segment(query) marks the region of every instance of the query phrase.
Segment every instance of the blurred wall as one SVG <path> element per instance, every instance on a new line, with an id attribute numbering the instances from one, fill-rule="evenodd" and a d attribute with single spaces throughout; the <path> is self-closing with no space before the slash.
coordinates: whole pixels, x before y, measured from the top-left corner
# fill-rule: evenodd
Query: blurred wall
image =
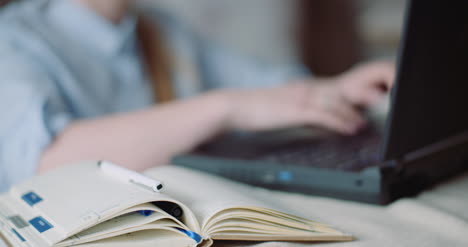
<path id="1" fill-rule="evenodd" d="M 296 61 L 303 55 L 304 47 L 298 47 L 296 29 L 304 2 L 313 2 L 312 6 L 331 2 L 329 0 L 187 0 L 144 0 L 150 4 L 155 4 L 173 13 L 191 25 L 198 32 L 209 37 L 241 51 L 274 63 L 288 63 Z M 395 56 L 398 45 L 406 0 L 353 0 L 355 4 L 355 22 L 359 43 L 359 58 L 366 59 Z M 349 0 L 332 0 L 342 4 L 348 4 Z M 321 10 L 309 11 L 316 15 Z M 303 25 L 302 31 L 307 31 L 307 25 Z"/>
<path id="2" fill-rule="evenodd" d="M 360 12 L 359 20 L 360 32 L 365 50 L 365 56 L 370 58 L 375 57 L 395 57 L 401 35 L 404 18 L 404 14 L 407 0 L 361 0 L 359 14 Z"/>
<path id="3" fill-rule="evenodd" d="M 257 57 L 268 60 L 275 63 L 287 63 L 295 60 L 297 54 L 294 40 L 295 0 L 180 0 L 146 0 L 174 13 L 190 24 L 199 32 L 211 38 Z"/>

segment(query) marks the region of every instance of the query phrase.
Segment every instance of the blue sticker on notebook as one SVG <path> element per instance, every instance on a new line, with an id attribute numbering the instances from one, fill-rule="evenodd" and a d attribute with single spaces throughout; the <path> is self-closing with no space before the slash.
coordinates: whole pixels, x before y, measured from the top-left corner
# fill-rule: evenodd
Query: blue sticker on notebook
<path id="1" fill-rule="evenodd" d="M 11 229 L 12 232 L 23 242 L 27 241 L 14 229 Z"/>
<path id="2" fill-rule="evenodd" d="M 39 217 L 34 218 L 28 222 L 40 233 L 42 233 L 54 227 L 42 217 L 39 216 Z"/>
<path id="3" fill-rule="evenodd" d="M 178 230 L 184 233 L 195 241 L 197 244 L 201 242 L 202 241 L 202 237 L 196 233 L 192 231 L 187 230 L 180 228 L 175 228 Z"/>
<path id="4" fill-rule="evenodd" d="M 25 194 L 21 197 L 28 205 L 32 206 L 42 201 L 42 198 L 35 193 L 34 192 L 30 192 Z"/>

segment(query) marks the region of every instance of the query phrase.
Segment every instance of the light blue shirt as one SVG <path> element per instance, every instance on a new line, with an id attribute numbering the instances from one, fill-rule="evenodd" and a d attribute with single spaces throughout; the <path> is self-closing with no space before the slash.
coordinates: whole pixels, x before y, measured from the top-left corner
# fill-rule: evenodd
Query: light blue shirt
<path id="1" fill-rule="evenodd" d="M 117 26 L 112 24 L 83 6 L 70 0 L 24 0 L 0 10 L 0 191 L 6 190 L 9 186 L 31 176 L 35 173 L 41 154 L 67 126 L 73 120 L 91 118 L 119 112 L 128 112 L 153 105 L 153 99 L 148 78 L 142 69 L 139 51 L 135 36 L 135 17 L 129 16 Z M 170 49 L 176 59 L 176 65 L 173 70 L 174 86 L 179 97 L 189 97 L 208 89 L 232 87 L 259 87 L 280 84 L 293 76 L 303 73 L 298 67 L 284 68 L 273 68 L 255 63 L 210 42 L 203 42 L 198 38 L 185 26 L 164 14 L 158 13 L 155 17 L 162 26 Z"/>

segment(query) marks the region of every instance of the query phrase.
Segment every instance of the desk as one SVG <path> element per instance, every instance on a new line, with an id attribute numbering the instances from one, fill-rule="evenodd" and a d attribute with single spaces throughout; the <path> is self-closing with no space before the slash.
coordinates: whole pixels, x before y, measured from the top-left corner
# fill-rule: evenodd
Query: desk
<path id="1" fill-rule="evenodd" d="M 336 243 L 292 243 L 270 242 L 263 243 L 235 242 L 215 242 L 214 247 L 303 247 L 307 246 L 320 247 L 386 247 L 409 246 L 413 247 L 420 246 L 434 247 L 439 246 L 468 246 L 468 173 L 425 192 L 415 198 L 401 199 L 387 206 L 380 206 L 309 196 L 271 191 L 262 191 L 276 198 L 294 213 L 304 215 L 311 219 L 331 224 L 344 231 L 354 234 L 358 239 L 352 242 Z"/>

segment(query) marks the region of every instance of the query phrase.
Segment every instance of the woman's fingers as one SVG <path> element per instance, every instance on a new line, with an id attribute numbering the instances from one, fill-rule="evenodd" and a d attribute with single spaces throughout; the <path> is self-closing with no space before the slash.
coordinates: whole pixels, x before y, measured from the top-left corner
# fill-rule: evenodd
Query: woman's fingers
<path id="1" fill-rule="evenodd" d="M 307 124 L 313 124 L 322 127 L 334 130 L 344 134 L 354 134 L 366 124 L 365 120 L 361 113 L 351 105 L 347 103 L 343 102 L 338 102 L 329 108 L 311 108 L 308 114 L 311 116 L 308 120 L 313 122 Z"/>
<path id="2" fill-rule="evenodd" d="M 237 92 L 233 93 L 235 101 L 233 113 L 230 118 L 230 127 L 249 130 L 266 130 L 270 129 L 308 125 L 329 129 L 344 134 L 348 135 L 356 133 L 366 122 L 360 112 L 349 102 L 344 99 L 339 93 L 335 84 L 321 84 L 298 83 L 273 89 L 264 89 L 248 92 Z"/>
<path id="3" fill-rule="evenodd" d="M 366 106 L 374 104 L 384 95 L 384 93 L 390 89 L 393 83 L 395 73 L 395 69 L 393 63 L 379 61 L 381 62 L 373 62 L 359 65 L 335 79 L 339 82 L 340 91 L 344 98 L 357 105 Z"/>
<path id="4" fill-rule="evenodd" d="M 386 94 L 385 92 L 379 90 L 375 90 L 371 89 L 370 90 L 362 91 L 359 97 L 361 99 L 358 101 L 359 105 L 368 106 L 374 105 L 378 103 L 379 101 L 383 99 Z"/>
<path id="5" fill-rule="evenodd" d="M 306 120 L 311 121 L 306 124 L 311 124 L 330 129 L 346 134 L 350 134 L 354 133 L 367 123 L 366 122 L 360 111 L 350 102 L 343 98 L 335 85 L 331 83 L 311 85 L 311 93 L 309 96 L 309 102 L 307 106 L 307 114 L 312 116 Z"/>
<path id="6" fill-rule="evenodd" d="M 335 114 L 327 111 L 321 111 L 317 110 L 310 113 L 304 116 L 306 123 L 307 124 L 324 128 L 346 135 L 350 135 L 355 134 L 357 130 L 355 126 L 351 125 L 350 123 L 346 121 L 342 118 Z"/>

